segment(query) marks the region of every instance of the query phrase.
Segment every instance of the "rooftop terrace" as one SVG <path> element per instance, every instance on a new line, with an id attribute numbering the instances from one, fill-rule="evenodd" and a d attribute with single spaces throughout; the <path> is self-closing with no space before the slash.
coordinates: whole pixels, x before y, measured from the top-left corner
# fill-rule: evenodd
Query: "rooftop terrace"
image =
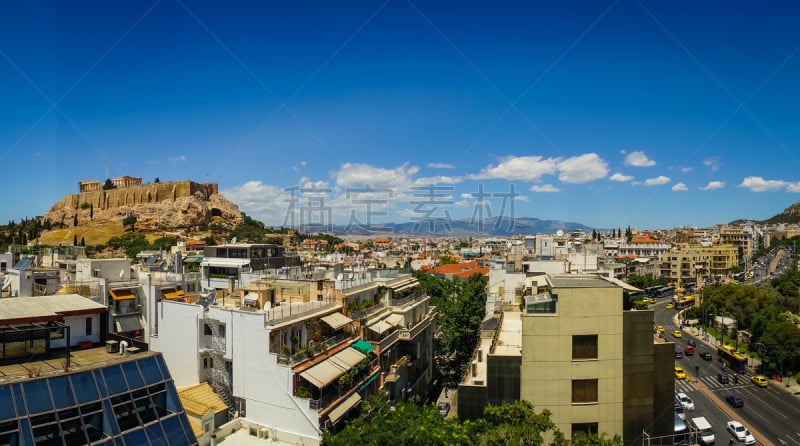
<path id="1" fill-rule="evenodd" d="M 70 368 L 65 373 L 65 351 L 61 349 L 53 351 L 50 355 L 41 355 L 40 359 L 24 362 L 0 365 L 0 384 L 23 381 L 31 378 L 71 373 L 96 368 L 115 363 L 121 363 L 147 356 L 154 356 L 158 353 L 150 352 L 140 352 L 130 355 L 121 355 L 117 352 L 109 354 L 104 346 L 82 350 L 75 350 L 70 353 Z"/>

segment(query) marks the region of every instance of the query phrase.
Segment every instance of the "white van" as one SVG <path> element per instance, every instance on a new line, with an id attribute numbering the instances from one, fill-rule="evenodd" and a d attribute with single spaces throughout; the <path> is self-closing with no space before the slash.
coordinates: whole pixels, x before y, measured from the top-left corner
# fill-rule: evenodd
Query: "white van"
<path id="1" fill-rule="evenodd" d="M 697 417 L 691 419 L 691 423 L 694 430 L 697 430 L 702 444 L 708 445 L 712 445 L 715 441 L 714 432 L 710 423 L 703 417 Z"/>

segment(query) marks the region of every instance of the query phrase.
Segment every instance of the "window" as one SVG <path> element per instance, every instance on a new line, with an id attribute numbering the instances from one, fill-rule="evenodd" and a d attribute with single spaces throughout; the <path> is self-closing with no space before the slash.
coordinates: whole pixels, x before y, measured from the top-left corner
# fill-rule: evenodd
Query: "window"
<path id="1" fill-rule="evenodd" d="M 585 435 L 598 434 L 598 423 L 594 422 L 595 423 L 576 423 L 572 424 L 572 439 L 574 439 L 578 436 Z"/>
<path id="2" fill-rule="evenodd" d="M 598 359 L 598 335 L 574 335 L 572 339 L 572 360 L 593 359 Z"/>
<path id="3" fill-rule="evenodd" d="M 85 335 L 88 336 L 92 335 L 92 319 L 93 318 L 89 317 L 85 319 Z"/>
<path id="4" fill-rule="evenodd" d="M 549 294 L 542 294 L 544 295 L 531 296 L 525 298 L 525 306 L 527 314 L 557 314 L 557 296 Z"/>
<path id="5" fill-rule="evenodd" d="M 572 380 L 572 403 L 597 403 L 598 399 L 598 379 L 586 379 L 582 380 Z"/>

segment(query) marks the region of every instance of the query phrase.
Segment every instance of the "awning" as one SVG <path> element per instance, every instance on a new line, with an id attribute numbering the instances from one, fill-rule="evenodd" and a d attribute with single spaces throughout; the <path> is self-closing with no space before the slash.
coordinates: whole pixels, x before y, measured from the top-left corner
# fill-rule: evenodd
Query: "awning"
<path id="1" fill-rule="evenodd" d="M 324 388 L 364 359 L 364 355 L 353 349 L 346 349 L 338 353 L 323 361 L 300 373 L 300 376 L 307 380 L 318 388 Z"/>
<path id="2" fill-rule="evenodd" d="M 403 291 L 417 287 L 420 284 L 415 280 L 413 281 L 393 290 L 395 294 L 399 293 Z"/>
<path id="3" fill-rule="evenodd" d="M 134 299 L 136 296 L 131 288 L 125 288 L 121 289 L 115 289 L 109 290 L 109 294 L 110 294 L 113 300 L 123 300 Z"/>
<path id="4" fill-rule="evenodd" d="M 203 257 L 185 257 L 187 258 L 183 259 L 183 263 L 200 263 L 203 261 Z"/>
<path id="5" fill-rule="evenodd" d="M 117 316 L 115 319 L 115 323 L 118 333 L 126 332 L 130 332 L 143 329 L 143 325 L 138 315 L 125 315 L 121 316 Z"/>
<path id="6" fill-rule="evenodd" d="M 369 326 L 368 325 L 368 329 L 380 335 L 381 335 L 387 331 L 392 328 L 392 326 L 386 322 L 382 320 L 379 321 Z"/>
<path id="7" fill-rule="evenodd" d="M 209 266 L 232 267 L 240 267 L 244 266 L 249 265 L 251 261 L 250 259 L 230 258 L 205 258 L 201 263 L 202 266 Z"/>
<path id="8" fill-rule="evenodd" d="M 392 314 L 384 320 L 392 326 L 396 326 L 395 327 L 404 325 L 405 319 L 403 315 L 399 314 Z"/>
<path id="9" fill-rule="evenodd" d="M 338 423 L 349 411 L 361 402 L 361 397 L 358 393 L 354 393 L 344 401 L 330 412 L 329 417 L 331 423 L 334 424 Z"/>
<path id="10" fill-rule="evenodd" d="M 373 346 L 364 340 L 363 339 L 359 339 L 349 346 L 366 355 L 367 354 L 375 350 Z"/>
<path id="11" fill-rule="evenodd" d="M 164 299 L 171 300 L 183 297 L 185 296 L 185 292 L 182 289 L 168 288 L 166 289 L 162 289 L 162 298 Z"/>
<path id="12" fill-rule="evenodd" d="M 344 327 L 344 326 L 353 322 L 352 319 L 349 318 L 340 313 L 332 313 L 321 318 L 321 320 L 335 330 Z"/>
<path id="13" fill-rule="evenodd" d="M 354 349 L 347 348 L 327 359 L 345 371 L 349 370 L 365 359 L 365 355 Z"/>

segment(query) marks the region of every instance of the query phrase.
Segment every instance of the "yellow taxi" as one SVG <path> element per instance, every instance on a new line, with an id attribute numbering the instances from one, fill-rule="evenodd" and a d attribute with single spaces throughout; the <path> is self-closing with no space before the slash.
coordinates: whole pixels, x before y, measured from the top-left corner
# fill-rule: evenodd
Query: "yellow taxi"
<path id="1" fill-rule="evenodd" d="M 682 332 L 679 330 L 675 330 L 672 332 L 672 336 L 676 338 L 681 338 L 682 336 Z"/>
<path id="2" fill-rule="evenodd" d="M 665 308 L 668 310 L 674 309 L 674 304 L 672 303 L 668 303 Z"/>
<path id="3" fill-rule="evenodd" d="M 665 330 L 664 326 L 662 325 L 658 325 L 656 328 L 656 329 L 659 333 L 663 333 Z"/>
<path id="4" fill-rule="evenodd" d="M 756 385 L 760 387 L 767 387 L 768 385 L 768 381 L 766 377 L 762 375 L 755 375 L 751 377 L 751 382 Z"/>
<path id="5" fill-rule="evenodd" d="M 674 368 L 674 372 L 675 378 L 679 380 L 683 380 L 687 379 L 687 375 L 685 371 L 680 367 L 679 366 L 675 366 Z"/>

